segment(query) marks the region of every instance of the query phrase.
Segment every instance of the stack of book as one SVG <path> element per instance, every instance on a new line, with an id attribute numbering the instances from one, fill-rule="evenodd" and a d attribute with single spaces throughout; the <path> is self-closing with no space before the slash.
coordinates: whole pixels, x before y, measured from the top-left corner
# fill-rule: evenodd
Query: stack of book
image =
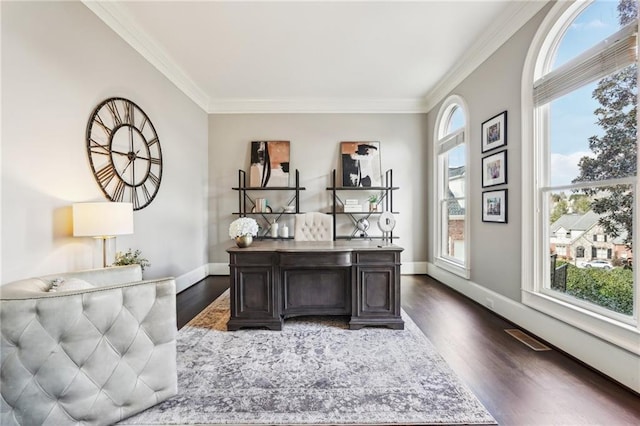
<path id="1" fill-rule="evenodd" d="M 362 206 L 357 199 L 346 199 L 344 203 L 344 211 L 345 213 L 349 213 L 362 212 L 363 210 Z"/>

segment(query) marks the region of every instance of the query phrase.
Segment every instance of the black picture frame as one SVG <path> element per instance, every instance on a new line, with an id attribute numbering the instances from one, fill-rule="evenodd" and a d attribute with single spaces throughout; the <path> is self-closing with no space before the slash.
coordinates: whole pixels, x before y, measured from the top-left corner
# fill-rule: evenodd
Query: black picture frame
<path id="1" fill-rule="evenodd" d="M 483 188 L 506 184 L 507 182 L 507 150 L 502 151 L 482 157 L 482 186 Z"/>
<path id="2" fill-rule="evenodd" d="M 502 189 L 498 190 L 482 191 L 482 222 L 499 223 L 508 223 L 508 189 Z"/>
<path id="3" fill-rule="evenodd" d="M 507 111 L 505 110 L 482 123 L 481 129 L 482 141 L 482 153 L 485 153 L 507 145 Z"/>

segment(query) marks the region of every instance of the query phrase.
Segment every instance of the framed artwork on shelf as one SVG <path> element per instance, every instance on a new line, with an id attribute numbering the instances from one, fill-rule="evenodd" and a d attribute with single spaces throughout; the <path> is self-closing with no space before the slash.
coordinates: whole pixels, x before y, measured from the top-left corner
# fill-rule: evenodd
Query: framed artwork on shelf
<path id="1" fill-rule="evenodd" d="M 504 111 L 482 123 L 481 136 L 482 134 L 482 153 L 484 153 L 495 149 L 507 145 L 507 111 Z"/>
<path id="2" fill-rule="evenodd" d="M 285 187 L 289 186 L 290 148 L 290 141 L 251 141 L 251 160 L 249 178 L 249 187 Z"/>
<path id="3" fill-rule="evenodd" d="M 482 194 L 482 222 L 507 223 L 507 195 L 508 189 L 502 189 L 500 190 L 484 191 Z"/>
<path id="4" fill-rule="evenodd" d="M 341 142 L 341 151 L 342 187 L 378 187 L 382 185 L 381 161 L 380 152 L 380 142 L 373 142 Z"/>
<path id="5" fill-rule="evenodd" d="M 497 153 L 489 155 L 483 158 L 482 159 L 482 187 L 488 187 L 507 183 L 507 162 L 506 149 Z"/>

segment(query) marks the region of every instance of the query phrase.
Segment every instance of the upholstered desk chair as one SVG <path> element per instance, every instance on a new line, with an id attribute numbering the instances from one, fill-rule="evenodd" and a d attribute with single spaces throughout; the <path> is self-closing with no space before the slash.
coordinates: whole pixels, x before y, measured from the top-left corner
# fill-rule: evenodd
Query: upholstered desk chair
<path id="1" fill-rule="evenodd" d="M 331 215 L 319 212 L 307 212 L 309 213 L 296 214 L 295 218 L 294 241 L 333 241 L 333 219 Z"/>

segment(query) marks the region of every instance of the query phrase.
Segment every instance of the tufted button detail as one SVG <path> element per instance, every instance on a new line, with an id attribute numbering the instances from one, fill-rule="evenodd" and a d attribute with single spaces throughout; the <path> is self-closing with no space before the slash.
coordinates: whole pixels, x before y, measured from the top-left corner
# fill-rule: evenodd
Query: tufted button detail
<path id="1" fill-rule="evenodd" d="M 333 218 L 329 215 L 318 212 L 310 212 L 308 213 L 296 215 L 295 222 L 294 239 L 298 241 L 331 241 L 333 238 Z"/>

